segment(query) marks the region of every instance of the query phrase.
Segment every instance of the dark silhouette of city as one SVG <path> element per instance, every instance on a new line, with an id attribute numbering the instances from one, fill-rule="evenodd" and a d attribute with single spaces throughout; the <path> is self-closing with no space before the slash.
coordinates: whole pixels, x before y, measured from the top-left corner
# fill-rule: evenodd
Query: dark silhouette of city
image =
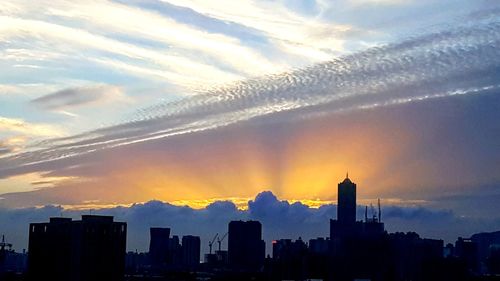
<path id="1" fill-rule="evenodd" d="M 229 221 L 227 230 L 215 235 L 208 243 L 209 251 L 201 262 L 201 238 L 193 235 L 171 236 L 171 228 L 151 227 L 148 253 L 126 252 L 127 226 L 125 222 L 114 222 L 111 216 L 83 215 L 81 221 L 74 221 L 69 218 L 52 218 L 46 223 L 32 223 L 29 227 L 29 244 L 28 253 L 15 253 L 3 237 L 0 246 L 0 280 L 113 281 L 138 280 L 321 280 L 342 281 L 365 280 L 381 281 L 478 280 L 500 280 L 500 232 L 480 233 L 467 238 L 458 238 L 455 244 L 444 245 L 443 240 L 421 238 L 417 233 L 389 233 L 385 230 L 379 199 L 377 208 L 371 208 L 370 216 L 366 206 L 364 220 L 356 220 L 356 184 L 347 177 L 338 185 L 337 219 L 330 219 L 330 235 L 306 241 L 286 239 L 272 240 L 272 256 L 265 256 L 265 243 L 262 237 L 262 224 L 258 221 Z M 221 244 L 227 238 L 227 250 L 222 249 Z"/>

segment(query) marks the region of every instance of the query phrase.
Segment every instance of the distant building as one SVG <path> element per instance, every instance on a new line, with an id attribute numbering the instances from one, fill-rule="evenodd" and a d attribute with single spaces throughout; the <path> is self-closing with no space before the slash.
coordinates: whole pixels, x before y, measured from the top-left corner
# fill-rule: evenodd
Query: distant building
<path id="1" fill-rule="evenodd" d="M 200 237 L 196 236 L 188 235 L 182 237 L 182 263 L 184 267 L 191 268 L 196 268 L 200 263 L 200 259 L 201 241 Z"/>
<path id="2" fill-rule="evenodd" d="M 28 280 L 79 281 L 108 281 L 123 280 L 124 274 L 126 243 L 126 223 L 113 221 L 113 217 L 107 216 L 83 215 L 81 221 L 73 221 L 69 218 L 51 218 L 49 223 L 30 223 L 29 236 L 28 265 Z"/>
<path id="3" fill-rule="evenodd" d="M 303 255 L 308 252 L 308 247 L 300 237 L 297 241 L 293 241 L 290 239 L 282 239 L 273 241 L 272 245 L 273 255 L 273 259 L 290 259 L 291 257 Z"/>
<path id="4" fill-rule="evenodd" d="M 327 239 L 320 237 L 321 238 L 311 239 L 309 241 L 309 251 L 314 254 L 324 254 L 326 255 L 328 253 L 330 244 L 330 241 L 327 237 Z"/>
<path id="5" fill-rule="evenodd" d="M 343 182 L 338 184 L 338 198 L 337 215 L 337 219 L 340 224 L 347 225 L 353 225 L 356 221 L 356 184 L 351 181 L 347 175 Z"/>
<path id="6" fill-rule="evenodd" d="M 135 252 L 130 251 L 126 253 L 125 260 L 125 273 L 128 275 L 144 274 L 145 272 L 149 270 L 150 262 L 149 263 L 148 253 L 139 252 L 135 251 Z"/>
<path id="7" fill-rule="evenodd" d="M 500 231 L 495 231 L 497 232 L 478 233 L 471 236 L 470 239 L 472 241 L 477 245 L 477 255 L 480 273 L 487 273 L 489 268 L 491 267 L 491 261 L 490 257 L 491 253 L 491 247 L 494 245 L 500 245 Z"/>
<path id="8" fill-rule="evenodd" d="M 290 239 L 282 239 L 273 241 L 272 247 L 273 251 L 273 256 L 275 271 L 278 273 L 275 279 L 282 280 L 305 280 L 308 276 L 308 245 L 300 238 L 294 242 Z"/>
<path id="9" fill-rule="evenodd" d="M 24 272 L 26 269 L 27 260 L 27 256 L 24 249 L 22 253 L 15 252 L 12 248 L 12 244 L 6 242 L 4 234 L 0 242 L 0 280 L 3 280 L 5 274 L 18 274 Z"/>
<path id="10" fill-rule="evenodd" d="M 433 275 L 437 274 L 443 268 L 432 269 L 432 267 L 439 265 L 441 260 L 443 259 L 443 252 L 444 244 L 443 240 L 423 239 L 415 232 L 404 233 L 398 232 L 389 234 L 389 246 L 386 250 L 390 255 L 389 264 L 393 266 L 393 273 L 396 280 L 425 280 Z"/>
<path id="11" fill-rule="evenodd" d="M 262 239 L 262 226 L 260 222 L 256 221 L 232 221 L 229 223 L 228 238 L 228 256 L 229 264 L 234 270 L 243 271 L 259 271 L 263 266 L 265 255 L 265 243 Z"/>
<path id="12" fill-rule="evenodd" d="M 487 267 L 490 274 L 495 274 L 500 275 L 500 244 L 496 244 L 498 245 L 491 245 L 489 248 L 489 253 L 486 262 Z"/>
<path id="13" fill-rule="evenodd" d="M 332 250 L 336 249 L 340 240 L 345 238 L 362 237 L 378 237 L 385 233 L 384 225 L 381 220 L 381 215 L 380 202 L 379 200 L 378 212 L 372 211 L 374 214 L 369 219 L 368 214 L 368 207 L 365 209 L 365 221 L 356 221 L 356 184 L 350 180 L 348 175 L 342 182 L 338 184 L 337 220 L 330 220 L 330 238 L 333 244 Z"/>
<path id="14" fill-rule="evenodd" d="M 149 258 L 152 266 L 157 267 L 165 266 L 168 261 L 168 256 L 170 240 L 170 228 L 165 228 L 152 227 L 150 230 Z"/>
<path id="15" fill-rule="evenodd" d="M 181 255 L 181 246 L 179 236 L 175 235 L 173 235 L 169 240 L 168 253 L 168 257 L 167 262 L 169 267 L 176 268 L 177 268 L 182 265 L 181 264 L 182 260 Z"/>
<path id="16" fill-rule="evenodd" d="M 466 264 L 468 269 L 475 273 L 479 271 L 479 257 L 478 244 L 470 239 L 459 237 L 455 243 L 455 256 L 463 260 Z"/>
<path id="17" fill-rule="evenodd" d="M 365 221 L 356 221 L 356 184 L 347 177 L 338 185 L 338 193 L 337 216 L 336 220 L 330 219 L 330 242 L 329 249 L 331 261 L 329 268 L 330 278 L 337 280 L 370 279 L 375 280 L 384 280 L 380 269 L 385 265 L 388 258 L 384 250 L 387 246 L 386 233 L 381 218 L 380 204 L 377 212 L 372 208 L 372 216 L 368 218 L 368 208 L 365 209 Z"/>

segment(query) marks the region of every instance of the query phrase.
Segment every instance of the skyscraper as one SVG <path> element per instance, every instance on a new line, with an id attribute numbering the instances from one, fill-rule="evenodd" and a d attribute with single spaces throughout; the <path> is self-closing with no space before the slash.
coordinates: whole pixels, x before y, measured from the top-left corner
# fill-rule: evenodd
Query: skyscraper
<path id="1" fill-rule="evenodd" d="M 381 221 L 380 217 L 381 215 L 380 200 L 379 203 L 378 213 L 372 207 L 373 216 L 368 219 L 368 208 L 366 208 L 365 215 L 365 221 L 356 221 L 356 211 L 357 207 L 356 202 L 356 191 L 357 185 L 349 179 L 348 174 L 342 182 L 338 184 L 337 220 L 330 220 L 330 238 L 333 244 L 337 243 L 336 239 L 357 236 L 377 236 L 382 234 L 385 232 L 384 225 Z"/>
<path id="2" fill-rule="evenodd" d="M 149 258 L 153 267 L 158 267 L 166 265 L 168 260 L 170 232 L 170 228 L 165 228 L 151 227 L 150 230 Z"/>
<path id="3" fill-rule="evenodd" d="M 69 218 L 51 218 L 49 223 L 30 223 L 29 238 L 28 275 L 29 280 L 102 281 L 113 281 L 124 280 L 124 263 L 126 247 L 126 222 L 114 222 L 112 216 L 83 215 L 81 221 L 73 221 Z"/>
<path id="4" fill-rule="evenodd" d="M 201 242 L 200 237 L 196 236 L 188 235 L 182 237 L 182 261 L 183 265 L 189 268 L 195 268 L 199 265 L 200 261 L 200 254 Z"/>
<path id="5" fill-rule="evenodd" d="M 356 184 L 351 181 L 347 174 L 346 177 L 342 182 L 338 184 L 338 198 L 337 215 L 337 219 L 340 223 L 345 225 L 354 224 L 356 221 Z"/>
<path id="6" fill-rule="evenodd" d="M 229 223 L 228 238 L 228 257 L 230 266 L 235 270 L 246 271 L 258 271 L 262 267 L 265 256 L 265 243 L 262 239 L 262 227 L 260 222 L 256 221 L 232 221 Z"/>

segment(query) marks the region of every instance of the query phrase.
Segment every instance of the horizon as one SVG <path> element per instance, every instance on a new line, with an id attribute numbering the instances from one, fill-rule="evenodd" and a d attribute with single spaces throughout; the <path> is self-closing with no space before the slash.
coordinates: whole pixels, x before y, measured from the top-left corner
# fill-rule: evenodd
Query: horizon
<path id="1" fill-rule="evenodd" d="M 202 253 L 208 252 L 208 243 L 216 232 L 221 234 L 227 231 L 229 221 L 254 220 L 262 223 L 267 254 L 271 251 L 271 242 L 280 239 L 296 239 L 301 238 L 305 241 L 321 237 L 328 237 L 328 221 L 337 217 L 337 201 L 312 207 L 297 201 L 290 201 L 276 197 L 271 191 L 262 191 L 253 198 L 247 201 L 246 208 L 242 208 L 229 200 L 216 200 L 201 208 L 193 208 L 186 205 L 175 205 L 157 200 L 152 200 L 127 206 L 116 206 L 98 209 L 65 209 L 61 206 L 53 205 L 31 208 L 12 209 L 0 216 L 0 221 L 9 221 L 13 233 L 6 232 L 7 241 L 13 244 L 13 249 L 20 251 L 19 245 L 27 245 L 29 224 L 44 222 L 53 217 L 65 217 L 77 220 L 84 215 L 113 216 L 116 221 L 128 223 L 127 251 L 147 252 L 149 240 L 148 235 L 150 227 L 166 227 L 171 229 L 172 235 L 193 235 L 201 237 Z M 479 221 L 474 218 L 459 216 L 451 210 L 431 209 L 418 204 L 412 205 L 385 205 L 382 198 L 381 205 L 383 217 L 382 221 L 389 233 L 404 232 L 416 232 L 423 238 L 442 239 L 445 243 L 454 243 L 458 237 L 469 237 L 474 234 L 498 231 L 500 227 L 500 220 Z M 361 221 L 367 207 L 378 203 L 376 199 L 372 201 L 365 201 L 366 205 L 357 204 L 356 213 L 356 221 Z M 368 218 L 375 214 L 374 210 L 370 209 Z M 222 242 L 225 248 L 227 242 Z M 300 225 L 299 229 L 294 227 Z"/>

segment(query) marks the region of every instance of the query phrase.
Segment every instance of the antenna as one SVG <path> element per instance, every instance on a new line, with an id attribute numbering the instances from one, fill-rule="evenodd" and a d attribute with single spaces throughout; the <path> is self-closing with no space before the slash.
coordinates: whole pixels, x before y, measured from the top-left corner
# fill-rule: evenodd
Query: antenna
<path id="1" fill-rule="evenodd" d="M 378 198 L 378 221 L 381 222 L 381 209 L 380 198 Z"/>

